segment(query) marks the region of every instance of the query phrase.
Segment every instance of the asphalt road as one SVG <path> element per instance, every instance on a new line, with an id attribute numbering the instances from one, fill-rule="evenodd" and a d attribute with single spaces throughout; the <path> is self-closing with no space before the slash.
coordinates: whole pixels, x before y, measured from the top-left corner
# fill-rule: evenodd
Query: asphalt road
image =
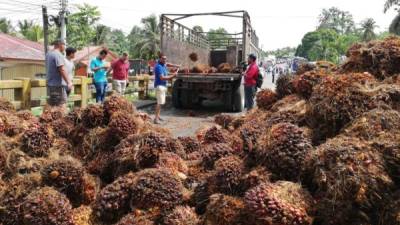
<path id="1" fill-rule="evenodd" d="M 204 101 L 201 109 L 191 110 L 184 110 L 176 109 L 173 107 L 170 99 L 168 99 L 167 104 L 163 107 L 161 112 L 161 116 L 164 121 L 160 126 L 170 129 L 175 137 L 184 136 L 191 136 L 195 135 L 196 131 L 205 127 L 211 126 L 213 123 L 213 117 L 218 114 L 224 113 L 222 105 L 220 102 L 216 102 Z M 267 75 L 265 79 L 264 78 L 263 88 L 275 89 L 275 85 L 272 83 L 272 79 L 271 75 Z M 153 106 L 142 109 L 142 111 L 146 112 L 153 117 L 154 113 L 154 106 Z M 233 115 L 239 115 L 242 113 L 226 113 Z"/>

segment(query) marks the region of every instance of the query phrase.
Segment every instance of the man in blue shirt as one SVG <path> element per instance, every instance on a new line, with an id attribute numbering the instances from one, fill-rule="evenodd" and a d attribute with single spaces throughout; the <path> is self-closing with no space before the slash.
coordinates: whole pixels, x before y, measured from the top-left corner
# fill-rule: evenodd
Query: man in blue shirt
<path id="1" fill-rule="evenodd" d="M 155 66 L 154 68 L 155 80 L 154 85 L 156 90 L 157 104 L 155 114 L 154 123 L 159 125 L 159 121 L 163 121 L 160 117 L 161 106 L 165 104 L 166 99 L 167 87 L 167 81 L 172 80 L 175 76 L 176 78 L 176 73 L 172 75 L 168 76 L 168 70 L 166 64 L 167 58 L 165 55 L 161 54 L 159 60 Z"/>
<path id="2" fill-rule="evenodd" d="M 96 89 L 96 102 L 99 103 L 103 103 L 105 98 L 106 91 L 107 85 L 107 79 L 106 75 L 109 68 L 105 63 L 104 61 L 107 56 L 108 52 L 107 50 L 103 49 L 96 58 L 91 61 L 90 66 L 91 69 L 94 73 L 94 82 Z"/>

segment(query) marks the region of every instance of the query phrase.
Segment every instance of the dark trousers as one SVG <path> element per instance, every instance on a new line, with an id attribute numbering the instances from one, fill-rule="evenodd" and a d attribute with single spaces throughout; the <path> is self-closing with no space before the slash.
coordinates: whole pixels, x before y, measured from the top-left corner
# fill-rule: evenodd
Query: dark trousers
<path id="1" fill-rule="evenodd" d="M 256 91 L 256 87 L 254 86 L 246 86 L 244 87 L 245 93 L 245 108 L 248 110 L 252 109 L 254 105 L 254 99 Z"/>
<path id="2" fill-rule="evenodd" d="M 95 82 L 96 92 L 96 103 L 103 103 L 105 98 L 107 86 L 107 82 L 97 82 L 96 84 Z"/>

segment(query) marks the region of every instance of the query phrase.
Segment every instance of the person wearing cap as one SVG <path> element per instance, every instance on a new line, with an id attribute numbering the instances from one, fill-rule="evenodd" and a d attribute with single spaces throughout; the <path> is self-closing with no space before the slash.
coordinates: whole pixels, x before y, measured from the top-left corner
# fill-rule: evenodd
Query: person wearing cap
<path id="1" fill-rule="evenodd" d="M 63 54 L 65 50 L 65 42 L 62 40 L 56 40 L 54 43 L 53 41 L 54 49 L 46 54 L 46 77 L 47 81 L 48 103 L 51 106 L 66 106 L 67 98 L 67 92 L 72 91 L 72 80 L 69 78 L 65 68 L 65 59 Z"/>
<path id="2" fill-rule="evenodd" d="M 161 106 L 165 104 L 166 100 L 167 86 L 167 81 L 173 79 L 176 75 L 176 73 L 172 75 L 168 76 L 168 70 L 166 65 L 167 57 L 161 53 L 159 55 L 159 59 L 157 63 L 154 68 L 155 80 L 154 85 L 156 89 L 156 93 L 157 103 L 155 113 L 154 123 L 157 124 L 164 120 L 160 117 Z"/>
<path id="3" fill-rule="evenodd" d="M 259 69 L 256 63 L 257 58 L 255 54 L 250 54 L 248 57 L 248 66 L 245 72 L 244 73 L 244 79 L 245 99 L 245 107 L 247 110 L 251 110 L 253 108 L 254 104 L 254 99 L 257 88 L 256 86 L 257 80 L 256 82 L 259 73 Z"/>

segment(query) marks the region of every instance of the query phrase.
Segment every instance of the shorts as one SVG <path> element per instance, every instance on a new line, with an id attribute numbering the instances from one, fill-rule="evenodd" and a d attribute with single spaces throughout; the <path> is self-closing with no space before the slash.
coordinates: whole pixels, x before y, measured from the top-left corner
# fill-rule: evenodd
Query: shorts
<path id="1" fill-rule="evenodd" d="M 166 99 L 167 87 L 163 86 L 162 87 L 161 85 L 156 87 L 156 92 L 157 104 L 160 105 L 164 105 L 166 101 Z"/>
<path id="2" fill-rule="evenodd" d="M 120 94 L 120 95 L 124 95 L 126 89 L 127 81 L 125 80 L 113 80 L 113 90 Z"/>
<path id="3" fill-rule="evenodd" d="M 67 87 L 65 86 L 48 86 L 47 89 L 48 99 L 47 101 L 50 106 L 59 106 L 67 103 Z"/>

